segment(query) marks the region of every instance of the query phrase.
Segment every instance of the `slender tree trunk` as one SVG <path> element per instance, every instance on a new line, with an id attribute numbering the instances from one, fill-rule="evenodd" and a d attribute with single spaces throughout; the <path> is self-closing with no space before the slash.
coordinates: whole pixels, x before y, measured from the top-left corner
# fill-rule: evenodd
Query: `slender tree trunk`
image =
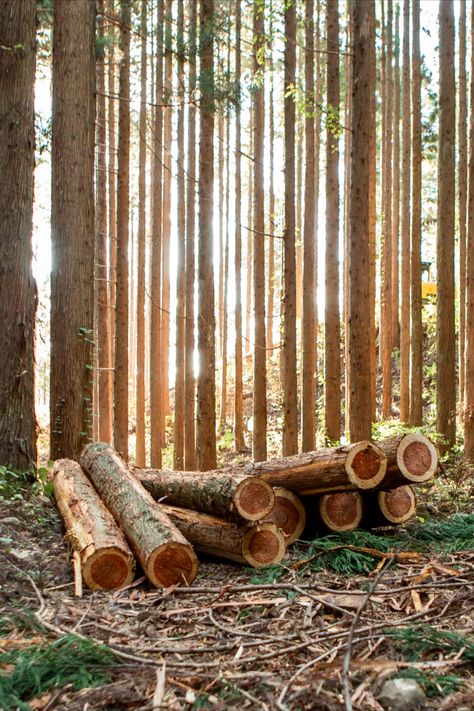
<path id="1" fill-rule="evenodd" d="M 245 343 L 244 349 L 245 355 L 250 355 L 251 351 L 251 328 L 252 306 L 252 290 L 253 268 L 253 246 L 254 236 L 252 227 L 253 223 L 254 200 L 253 167 L 253 162 L 249 157 L 247 160 L 247 182 L 248 206 L 246 224 L 246 290 L 245 335 L 244 339 Z M 248 146 L 248 156 L 252 156 L 254 152 L 253 139 L 253 115 L 251 114 L 249 127 Z"/>
<path id="2" fill-rule="evenodd" d="M 236 101 L 235 138 L 235 203 L 234 208 L 235 216 L 235 359 L 234 406 L 234 444 L 237 452 L 244 450 L 245 446 L 243 423 L 243 379 L 242 356 L 242 287 L 241 268 L 242 264 L 241 199 L 241 103 L 240 90 L 241 68 L 241 5 L 240 0 L 236 0 L 235 11 L 236 16 L 235 63 L 235 77 L 237 94 Z"/>
<path id="3" fill-rule="evenodd" d="M 327 102 L 331 117 L 331 122 L 328 126 L 326 144 L 326 262 L 325 278 L 326 282 L 325 321 L 325 414 L 326 437 L 330 441 L 336 441 L 340 439 L 341 417 L 341 391 L 339 281 L 339 156 L 338 141 L 339 119 L 339 21 L 337 0 L 327 0 Z"/>
<path id="4" fill-rule="evenodd" d="M 153 133 L 153 181 L 152 188 L 153 198 L 152 221 L 151 267 L 150 286 L 151 290 L 150 339 L 150 459 L 152 467 L 160 467 L 162 459 L 161 448 L 163 439 L 161 410 L 162 388 L 161 309 L 161 259 L 162 237 L 162 176 L 163 172 L 162 155 L 163 112 L 159 104 L 162 103 L 163 83 L 163 42 L 164 2 L 159 2 L 158 7 L 156 56 L 156 105 Z"/>
<path id="5" fill-rule="evenodd" d="M 474 464 L 474 52 L 471 51 L 470 81 L 469 146 L 467 221 L 466 270 L 466 302 L 465 325 L 466 338 L 465 349 L 465 380 L 464 421 L 464 459 L 467 463 Z M 470 35 L 472 48 L 474 40 L 474 13 L 471 13 L 471 26 Z"/>
<path id="6" fill-rule="evenodd" d="M 388 10 L 387 25 L 385 29 L 385 45 L 384 64 L 385 70 L 383 114 L 383 135 L 382 198 L 383 217 L 382 230 L 381 292 L 381 306 L 380 333 L 382 376 L 383 385 L 382 394 L 382 418 L 387 419 L 391 418 L 392 391 L 392 243 L 391 183 L 392 177 L 392 100 L 393 96 L 392 75 L 392 27 L 393 7 L 392 0 L 388 0 Z"/>
<path id="7" fill-rule="evenodd" d="M 177 264 L 176 321 L 176 353 L 174 432 L 174 469 L 184 469 L 184 423 L 185 401 L 185 348 L 186 280 L 185 271 L 186 257 L 185 253 L 186 241 L 186 208 L 185 181 L 184 112 L 184 64 L 185 60 L 184 35 L 184 0 L 178 0 L 177 30 L 178 88 L 177 142 L 178 155 L 177 206 L 177 239 L 178 243 Z"/>
<path id="8" fill-rule="evenodd" d="M 112 368 L 110 385 L 111 391 L 110 420 L 108 428 L 109 436 L 104 441 L 111 442 L 113 427 L 113 373 L 115 354 L 115 323 L 116 277 L 117 237 L 117 163 L 116 118 L 115 114 L 116 104 L 115 55 L 114 47 L 115 33 L 115 25 L 111 23 L 109 29 L 109 34 L 112 39 L 108 49 L 108 70 L 107 74 L 108 84 L 108 110 L 107 125 L 108 137 L 108 229 L 109 233 L 108 246 L 109 276 L 108 275 L 109 332 L 110 336 L 109 349 L 110 367 Z M 107 9 L 110 16 L 115 17 L 115 9 L 114 0 L 108 0 Z"/>
<path id="9" fill-rule="evenodd" d="M 443 435 L 448 449 L 456 443 L 456 383 L 454 267 L 455 155 L 455 99 L 454 54 L 454 13 L 452 0 L 445 0 L 439 5 L 440 59 L 439 121 L 438 176 L 437 260 L 438 268 L 437 313 L 437 364 L 436 417 L 437 431 Z"/>
<path id="10" fill-rule="evenodd" d="M 303 302 L 302 344 L 303 346 L 302 363 L 302 451 L 311 451 L 315 449 L 316 370 L 316 283 L 315 254 L 316 250 L 315 227 L 315 211 L 317 197 L 314 193 L 315 171 L 315 126 L 314 113 L 316 105 L 314 99 L 314 0 L 306 0 L 305 5 L 305 90 L 307 98 L 307 112 L 305 120 L 305 189 L 304 244 Z"/>
<path id="11" fill-rule="evenodd" d="M 403 11 L 403 56 L 402 99 L 402 173 L 401 196 L 401 310 L 400 333 L 400 421 L 407 424 L 409 420 L 409 380 L 410 358 L 410 202 L 411 174 L 410 149 L 411 141 L 410 118 L 410 85 L 410 48 L 409 25 L 409 0 L 404 0 Z"/>
<path id="12" fill-rule="evenodd" d="M 399 30 L 400 18 L 400 11 L 397 5 L 395 17 L 394 48 L 393 53 L 394 57 L 393 78 L 393 123 L 392 127 L 393 143 L 392 172 L 392 245 L 391 249 L 392 261 L 392 288 L 392 347 L 399 347 L 400 343 L 399 302 L 399 236 L 400 214 L 400 68 L 399 64 L 400 44 L 400 34 Z"/>
<path id="13" fill-rule="evenodd" d="M 185 307 L 186 311 L 185 334 L 185 377 L 184 442 L 185 466 L 186 470 L 194 470 L 196 466 L 195 421 L 195 376 L 194 372 L 195 324 L 195 221 L 196 199 L 196 110 L 194 100 L 194 95 L 196 88 L 196 50 L 197 0 L 189 0 L 190 33 L 189 40 L 189 101 L 187 123 L 188 127 L 187 162 L 186 224 L 186 288 Z"/>
<path id="14" fill-rule="evenodd" d="M 213 233 L 213 174 L 214 90 L 213 45 L 214 0 L 201 0 L 200 11 L 201 34 L 200 39 L 201 79 L 200 127 L 199 180 L 199 243 L 198 266 L 199 309 L 198 332 L 198 344 L 200 359 L 200 369 L 198 379 L 197 417 L 197 442 L 198 468 L 203 471 L 215 468 L 216 460 L 215 364 L 215 321 L 214 298 Z"/>
<path id="15" fill-rule="evenodd" d="M 136 441 L 135 460 L 136 466 L 144 466 L 145 458 L 145 299 L 146 237 L 146 174 L 147 152 L 147 40 L 147 0 L 142 0 L 141 18 L 141 99 L 139 125 L 140 138 L 139 143 L 139 161 L 138 234 L 137 289 L 136 329 L 137 333 L 136 348 Z"/>
<path id="16" fill-rule="evenodd" d="M 36 17 L 34 0 L 7 0 L 0 4 L 0 92 L 0 161 L 3 176 L 0 186 L 0 274 L 2 289 L 0 312 L 4 341 L 0 357 L 0 390 L 2 397 L 0 420 L 0 461 L 2 465 L 24 471 L 36 463 L 36 439 L 34 345 L 36 305 L 36 286 L 32 273 L 32 243 L 34 152 L 34 94 Z M 55 87 L 58 88 L 58 59 L 65 69 L 63 57 L 57 55 L 55 65 Z M 74 446 L 75 441 L 59 440 L 58 445 Z M 85 94 L 87 107 L 92 106 L 91 95 Z M 93 126 L 85 126 L 86 132 L 93 130 Z M 81 410 L 75 420 L 81 422 Z M 85 27 L 84 33 L 90 32 L 90 27 Z"/>
<path id="17" fill-rule="evenodd" d="M 370 51 L 369 66 L 371 74 L 370 81 L 373 88 L 370 92 L 371 107 L 369 116 L 370 130 L 368 135 L 370 143 L 369 164 L 370 168 L 369 207 L 369 309 L 369 352 L 370 374 L 370 395 L 371 421 L 376 422 L 376 390 L 377 368 L 377 333 L 375 309 L 376 305 L 376 237 L 377 211 L 376 189 L 377 175 L 377 138 L 376 117 L 377 113 L 376 98 L 376 52 L 375 43 L 370 42 Z"/>
<path id="18" fill-rule="evenodd" d="M 283 405 L 283 456 L 294 454 L 298 451 L 297 398 L 296 351 L 296 289 L 295 274 L 296 270 L 295 257 L 295 108 L 294 97 L 290 94 L 285 96 L 284 103 L 285 198 L 284 237 L 284 289 L 283 312 L 283 348 L 284 370 Z M 296 5 L 288 2 L 285 6 L 285 33 L 286 41 L 284 53 L 284 82 L 285 90 L 295 85 L 296 71 Z"/>
<path id="19" fill-rule="evenodd" d="M 421 68 L 420 45 L 420 0 L 412 0 L 412 176 L 412 196 L 411 203 L 412 207 L 411 224 L 411 321 L 410 340 L 411 344 L 410 367 L 411 380 L 410 385 L 410 410 L 409 425 L 419 427 L 422 423 L 422 371 L 423 367 L 422 348 L 423 332 L 422 328 L 421 291 L 421 179 L 422 157 L 421 134 Z"/>
<path id="20" fill-rule="evenodd" d="M 461 405 L 464 401 L 465 378 L 466 304 L 466 227 L 467 179 L 467 90 L 466 67 L 466 2 L 460 2 L 459 31 L 459 49 L 458 108 L 458 147 L 459 156 L 458 175 L 459 237 L 459 398 Z"/>
<path id="21" fill-rule="evenodd" d="M 223 328 L 222 341 L 221 395 L 220 410 L 220 428 L 224 431 L 227 425 L 227 366 L 228 344 L 228 303 L 229 287 L 228 283 L 229 275 L 229 243 L 230 239 L 229 226 L 230 202 L 230 117 L 228 109 L 225 118 L 225 201 L 224 209 L 225 213 L 224 244 L 223 303 L 222 324 Z M 228 76 L 230 76 L 230 60 L 231 46 L 228 42 L 227 53 L 227 62 L 226 71 Z M 228 25 L 230 33 L 230 20 Z"/>
<path id="22" fill-rule="evenodd" d="M 352 139 L 352 133 L 347 129 L 344 133 L 344 257 L 343 266 L 344 272 L 343 276 L 344 320 L 344 330 L 345 340 L 344 344 L 345 364 L 345 432 L 348 436 L 349 430 L 350 371 L 349 360 L 349 296 L 350 292 L 349 275 L 350 237 L 351 235 L 350 204 L 351 161 Z M 345 99 L 345 117 L 344 124 L 348 129 L 352 123 L 352 94 L 351 90 L 352 78 L 352 62 L 350 53 L 352 46 L 352 29 L 350 8 L 348 7 L 346 38 L 345 79 L 346 94 Z"/>
<path id="23" fill-rule="evenodd" d="M 264 129 L 265 125 L 264 102 L 264 87 L 263 83 L 265 40 L 264 33 L 264 19 L 265 5 L 254 0 L 253 17 L 253 71 L 257 88 L 253 95 L 254 163 L 254 206 L 253 217 L 254 245 L 253 263 L 254 287 L 254 394 L 253 403 L 254 426 L 253 437 L 253 457 L 256 462 L 266 460 L 266 436 L 267 418 L 266 395 L 266 348 L 265 325 L 265 210 L 264 187 Z"/>
<path id="24" fill-rule="evenodd" d="M 370 323 L 370 296 L 369 292 L 370 268 L 370 249 L 369 236 L 371 176 L 370 155 L 372 150 L 370 113 L 373 105 L 374 77 L 371 65 L 375 48 L 375 26 L 374 5 L 363 0 L 354 0 L 352 7 L 353 42 L 352 87 L 352 137 L 350 217 L 351 231 L 349 262 L 350 303 L 349 308 L 349 354 L 350 374 L 349 421 L 351 441 L 355 442 L 371 438 L 371 390 L 370 341 L 367 337 L 367 328 Z"/>
<path id="25" fill-rule="evenodd" d="M 94 283 L 94 161 L 95 97 L 95 3 L 91 0 L 79 0 L 73 3 L 54 2 L 53 56 L 52 203 L 51 342 L 50 403 L 51 458 L 69 457 L 77 458 L 92 432 L 92 356 Z"/>
<path id="26" fill-rule="evenodd" d="M 273 0 L 270 0 L 270 16 L 269 23 L 270 47 L 270 78 L 269 107 L 268 111 L 269 117 L 269 144 L 268 148 L 269 154 L 269 207 L 268 226 L 267 230 L 269 235 L 268 258 L 268 272 L 267 305 L 266 309 L 267 319 L 267 329 L 266 333 L 268 353 L 270 359 L 273 355 L 274 337 L 274 313 L 275 291 L 275 238 L 274 234 L 275 230 L 276 215 L 275 186 L 275 152 L 274 148 L 275 136 L 274 88 L 274 75 L 275 69 L 273 55 Z"/>
<path id="27" fill-rule="evenodd" d="M 120 92 L 118 150 L 117 228 L 117 268 L 115 328 L 114 414 L 114 446 L 124 459 L 128 460 L 128 352 L 129 348 L 128 337 L 129 277 L 129 181 L 130 127 L 130 6 L 126 0 L 121 0 L 120 48 L 122 53 L 120 65 Z"/>

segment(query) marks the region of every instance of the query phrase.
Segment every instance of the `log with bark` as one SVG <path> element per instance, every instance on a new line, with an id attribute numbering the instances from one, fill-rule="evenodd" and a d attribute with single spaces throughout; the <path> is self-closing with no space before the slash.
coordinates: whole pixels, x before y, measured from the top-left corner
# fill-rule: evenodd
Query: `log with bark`
<path id="1" fill-rule="evenodd" d="M 339 532 L 355 530 L 359 525 L 362 519 L 363 511 L 363 503 L 361 493 L 354 491 L 350 492 L 340 492 L 321 495 L 318 500 L 318 508 L 320 518 L 325 527 L 331 531 Z"/>
<path id="2" fill-rule="evenodd" d="M 432 478 L 438 468 L 439 456 L 436 446 L 425 435 L 415 432 L 382 441 L 378 444 L 387 458 L 387 473 L 382 485 L 384 489 L 408 483 L 423 483 Z"/>
<path id="3" fill-rule="evenodd" d="M 76 560 L 76 567 L 80 566 L 84 581 L 91 590 L 102 589 L 108 590 L 125 587 L 134 580 L 135 560 L 122 532 L 100 498 L 80 466 L 69 458 L 55 461 L 53 468 L 53 480 L 56 502 L 66 527 L 68 539 L 77 553 Z"/>
<path id="4" fill-rule="evenodd" d="M 296 455 L 277 460 L 257 463 L 243 466 L 239 472 L 260 477 L 274 486 L 280 486 L 303 495 L 357 489 L 371 489 L 376 487 L 383 481 L 386 470 L 386 456 L 376 444 L 366 441 L 358 443 Z"/>
<path id="5" fill-rule="evenodd" d="M 196 576 L 198 564 L 193 548 L 150 495 L 141 485 L 128 467 L 110 445 L 104 443 L 88 444 L 82 453 L 80 462 L 107 507 L 120 525 L 141 564 L 148 579 L 157 587 L 167 587 L 180 584 L 190 584 Z"/>
<path id="6" fill-rule="evenodd" d="M 403 485 L 390 490 L 367 494 L 364 497 L 364 513 L 363 522 L 365 526 L 370 527 L 381 525 L 391 525 L 404 523 L 413 517 L 416 512 L 416 498 L 412 485 Z"/>
<path id="7" fill-rule="evenodd" d="M 306 522 L 306 511 L 300 499 L 292 492 L 281 487 L 275 487 L 274 492 L 275 502 L 273 508 L 264 520 L 275 523 L 285 536 L 286 545 L 288 546 L 299 538 L 305 528 Z"/>
<path id="8" fill-rule="evenodd" d="M 267 482 L 256 477 L 235 474 L 212 472 L 205 473 L 147 469 L 135 469 L 134 474 L 155 500 L 167 504 L 233 519 L 253 521 L 262 519 L 271 511 L 274 504 L 274 496 L 272 488 Z"/>
<path id="9" fill-rule="evenodd" d="M 163 510 L 174 524 L 178 527 L 184 536 L 191 541 L 197 550 L 203 553 L 237 562 L 242 563 L 258 568 L 279 563 L 285 554 L 286 548 L 284 535 L 273 522 L 261 522 L 243 525 L 221 519 L 215 516 L 173 506 L 162 505 Z"/>

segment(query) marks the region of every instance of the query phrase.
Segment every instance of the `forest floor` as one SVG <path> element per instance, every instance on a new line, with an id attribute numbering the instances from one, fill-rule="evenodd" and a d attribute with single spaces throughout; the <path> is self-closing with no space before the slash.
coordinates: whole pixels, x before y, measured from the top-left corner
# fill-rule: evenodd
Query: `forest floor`
<path id="1" fill-rule="evenodd" d="M 53 501 L 30 485 L 4 487 L 0 500 L 0 708 L 45 710 L 145 709 L 346 709 L 345 692 L 352 694 L 353 709 L 381 711 L 377 698 L 384 681 L 395 676 L 415 678 L 426 692 L 428 709 L 474 709 L 474 487 L 472 479 L 454 478 L 445 472 L 420 498 L 417 521 L 397 531 L 363 532 L 318 538 L 294 545 L 281 565 L 260 571 L 204 559 L 192 587 L 156 591 L 141 577 L 127 589 L 111 593 L 86 591 L 76 598 L 65 534 Z"/>

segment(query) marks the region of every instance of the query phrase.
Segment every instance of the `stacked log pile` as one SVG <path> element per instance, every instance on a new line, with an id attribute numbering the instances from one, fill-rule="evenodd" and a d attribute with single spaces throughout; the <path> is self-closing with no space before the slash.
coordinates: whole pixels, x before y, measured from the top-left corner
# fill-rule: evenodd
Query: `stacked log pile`
<path id="1" fill-rule="evenodd" d="M 133 581 L 135 557 L 149 581 L 158 588 L 191 584 L 197 574 L 198 562 L 195 551 L 256 567 L 276 564 L 282 560 L 287 547 L 302 535 L 307 519 L 331 531 L 352 530 L 360 525 L 401 524 L 415 514 L 416 502 L 412 484 L 428 481 L 437 470 L 438 456 L 435 446 L 422 434 L 410 434 L 379 443 L 365 442 L 270 461 L 223 468 L 209 472 L 185 472 L 131 469 L 108 444 L 98 443 L 87 445 L 78 463 L 61 459 L 54 464 L 53 473 L 56 499 L 67 529 L 67 535 L 80 560 L 84 580 L 91 589 L 108 589 L 124 587 Z"/>

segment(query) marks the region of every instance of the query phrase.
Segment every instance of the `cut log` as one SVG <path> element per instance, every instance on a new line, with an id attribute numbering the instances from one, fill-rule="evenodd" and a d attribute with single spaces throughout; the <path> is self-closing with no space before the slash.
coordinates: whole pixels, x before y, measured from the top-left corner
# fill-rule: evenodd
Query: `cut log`
<path id="1" fill-rule="evenodd" d="M 384 478 L 386 470 L 386 456 L 378 446 L 368 441 L 357 443 L 331 449 L 324 449 L 281 459 L 247 465 L 241 468 L 239 472 L 260 477 L 273 486 L 280 486 L 302 495 L 354 489 L 371 489 L 377 487 Z"/>
<path id="2" fill-rule="evenodd" d="M 160 470 L 147 470 L 135 469 L 134 472 L 140 482 L 144 486 L 154 499 L 164 503 L 215 515 L 240 520 L 257 521 L 267 516 L 274 505 L 274 494 L 271 486 L 262 479 L 235 474 L 212 472 L 207 473 Z"/>
<path id="3" fill-rule="evenodd" d="M 413 517 L 416 512 L 416 497 L 411 485 L 404 485 L 391 490 L 377 492 L 377 506 L 379 515 L 377 518 L 382 519 L 382 523 L 396 524 L 400 524 L 404 523 Z"/>
<path id="4" fill-rule="evenodd" d="M 240 526 L 233 522 L 227 521 L 214 516 L 172 506 L 161 505 L 169 518 L 181 531 L 186 538 L 191 541 L 197 550 L 203 553 L 258 568 L 279 563 L 285 554 L 286 548 L 284 535 L 274 523 L 268 522 L 261 522 Z"/>
<path id="5" fill-rule="evenodd" d="M 387 458 L 387 473 L 383 483 L 383 488 L 392 488 L 398 484 L 415 483 L 421 483 L 430 480 L 437 470 L 439 458 L 438 452 L 434 444 L 425 435 L 418 433 L 411 433 L 383 441 L 379 445 Z"/>
<path id="6" fill-rule="evenodd" d="M 339 493 L 326 494 L 319 497 L 318 505 L 319 507 L 319 514 L 323 523 L 329 530 L 337 532 L 355 530 L 359 525 L 361 521 L 363 513 L 362 495 L 358 492 L 337 492 Z"/>
<path id="7" fill-rule="evenodd" d="M 102 589 L 107 590 L 121 588 L 130 584 L 134 580 L 135 560 L 123 534 L 106 508 L 80 466 L 72 460 L 62 459 L 55 462 L 53 468 L 53 479 L 55 498 L 66 528 L 67 536 L 77 554 L 75 561 L 76 591 L 80 581 L 80 569 L 86 586 L 93 590 Z"/>
<path id="8" fill-rule="evenodd" d="M 182 584 L 189 585 L 195 578 L 197 571 L 197 558 L 192 547 L 149 494 L 141 485 L 128 467 L 110 445 L 104 443 L 88 444 L 81 455 L 81 464 L 107 507 L 120 525 L 142 566 L 146 576 L 157 587 L 166 587 Z"/>
<path id="9" fill-rule="evenodd" d="M 279 529 L 283 532 L 287 546 L 297 540 L 304 530 L 306 523 L 306 511 L 300 499 L 292 492 L 281 487 L 274 488 L 275 503 L 270 513 L 266 516 L 265 521 L 269 521 L 275 523 Z"/>

